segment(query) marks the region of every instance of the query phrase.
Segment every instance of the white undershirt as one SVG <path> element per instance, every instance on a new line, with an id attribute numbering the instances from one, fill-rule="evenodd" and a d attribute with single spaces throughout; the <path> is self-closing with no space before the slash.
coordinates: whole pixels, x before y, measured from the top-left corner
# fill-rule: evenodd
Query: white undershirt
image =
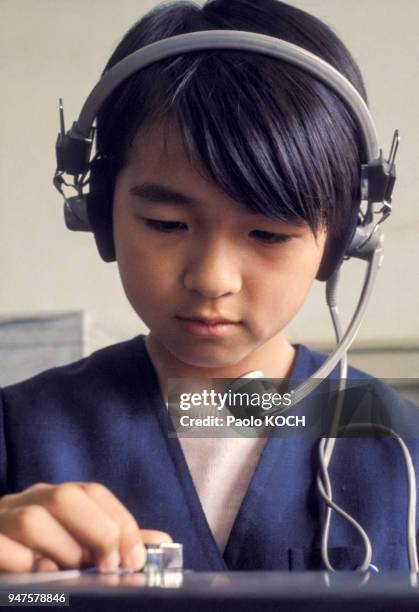
<path id="1" fill-rule="evenodd" d="M 198 438 L 178 437 L 202 506 L 210 528 L 221 553 L 223 553 L 229 537 L 233 524 L 266 442 L 266 438 Z"/>
<path id="2" fill-rule="evenodd" d="M 200 501 L 208 523 L 221 554 L 223 554 L 234 522 L 253 475 L 266 442 L 266 437 L 242 437 L 232 429 L 229 434 L 236 437 L 219 437 L 215 438 L 205 437 L 179 437 L 179 441 Z M 263 376 L 263 372 L 255 370 L 246 374 L 242 378 L 252 378 Z"/>

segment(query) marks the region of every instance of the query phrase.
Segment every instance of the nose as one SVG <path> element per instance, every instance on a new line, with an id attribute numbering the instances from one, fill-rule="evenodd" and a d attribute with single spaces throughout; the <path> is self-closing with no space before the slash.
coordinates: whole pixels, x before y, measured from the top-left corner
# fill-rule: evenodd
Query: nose
<path id="1" fill-rule="evenodd" d="M 209 242 L 205 240 L 196 251 L 189 254 L 186 268 L 184 276 L 184 286 L 190 291 L 195 291 L 207 298 L 217 298 L 231 294 L 237 294 L 241 289 L 242 283 L 240 267 L 238 262 L 237 253 L 234 254 L 222 241 L 216 239 Z"/>

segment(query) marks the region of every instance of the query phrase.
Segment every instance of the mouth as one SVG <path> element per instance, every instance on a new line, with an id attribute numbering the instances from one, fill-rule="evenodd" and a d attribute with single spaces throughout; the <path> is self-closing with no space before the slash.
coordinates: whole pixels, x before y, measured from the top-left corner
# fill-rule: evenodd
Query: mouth
<path id="1" fill-rule="evenodd" d="M 189 321 L 193 321 L 207 325 L 233 324 L 239 323 L 231 320 L 218 318 L 219 319 L 209 319 L 182 317 L 178 317 L 182 320 Z"/>
<path id="2" fill-rule="evenodd" d="M 237 324 L 241 321 L 236 321 L 220 316 L 208 316 L 196 314 L 196 315 L 190 314 L 192 315 L 179 315 L 176 317 L 182 320 L 194 321 L 208 325 L 227 324 Z"/>
<path id="3" fill-rule="evenodd" d="M 223 318 L 198 318 L 176 317 L 179 323 L 184 330 L 193 335 L 201 337 L 208 337 L 216 338 L 228 336 L 235 332 L 242 323 Z"/>

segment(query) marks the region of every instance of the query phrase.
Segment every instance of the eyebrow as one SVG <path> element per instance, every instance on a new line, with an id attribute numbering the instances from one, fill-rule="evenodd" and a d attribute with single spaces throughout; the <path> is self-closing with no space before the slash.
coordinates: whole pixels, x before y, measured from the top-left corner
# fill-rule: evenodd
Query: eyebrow
<path id="1" fill-rule="evenodd" d="M 169 204 L 176 204 L 186 207 L 195 208 L 204 206 L 203 201 L 190 196 L 176 190 L 157 183 L 146 181 L 146 182 L 135 185 L 128 190 L 130 194 L 148 203 Z M 265 216 L 261 213 L 251 209 L 243 205 L 240 206 L 242 212 L 250 217 Z"/>
<path id="2" fill-rule="evenodd" d="M 128 190 L 130 194 L 143 200 L 149 203 L 170 204 L 174 203 L 183 206 L 194 207 L 202 205 L 202 201 L 157 183 L 146 182 L 141 184 L 135 185 Z"/>

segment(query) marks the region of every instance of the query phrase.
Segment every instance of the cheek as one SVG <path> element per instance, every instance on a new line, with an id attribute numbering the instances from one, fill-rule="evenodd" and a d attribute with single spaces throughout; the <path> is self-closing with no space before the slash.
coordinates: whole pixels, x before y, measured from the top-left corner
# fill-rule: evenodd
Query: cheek
<path id="1" fill-rule="evenodd" d="M 258 319 L 262 326 L 271 325 L 274 330 L 283 329 L 296 315 L 305 301 L 315 278 L 322 254 L 316 249 L 301 248 L 293 253 L 288 253 L 281 261 L 277 268 L 265 269 L 265 275 L 254 275 L 249 284 L 249 288 L 251 296 L 250 300 L 254 311 L 260 313 Z"/>
<path id="2" fill-rule="evenodd" d="M 292 281 L 285 283 L 283 277 L 280 277 L 277 284 L 272 283 L 265 289 L 256 292 L 252 305 L 252 309 L 254 313 L 258 313 L 253 319 L 256 325 L 264 329 L 268 328 L 274 332 L 281 330 L 294 318 L 302 306 L 309 291 L 313 280 L 303 285 L 299 283 L 297 287 Z"/>
<path id="3" fill-rule="evenodd" d="M 136 249 L 134 253 L 128 250 L 121 253 L 118 262 L 119 271 L 123 287 L 128 298 L 131 304 L 140 316 L 145 312 L 162 311 L 167 304 L 174 278 L 168 269 L 167 263 L 163 261 L 159 261 L 155 256 L 152 258 L 144 252 L 144 250 Z"/>
<path id="4" fill-rule="evenodd" d="M 155 249 L 151 249 L 142 232 L 130 223 L 124 223 L 124 219 L 119 219 L 114 227 L 115 245 L 120 278 L 126 295 L 131 305 L 140 317 L 146 321 L 164 311 L 170 303 L 176 281 L 173 258 L 169 258 L 159 254 Z"/>

